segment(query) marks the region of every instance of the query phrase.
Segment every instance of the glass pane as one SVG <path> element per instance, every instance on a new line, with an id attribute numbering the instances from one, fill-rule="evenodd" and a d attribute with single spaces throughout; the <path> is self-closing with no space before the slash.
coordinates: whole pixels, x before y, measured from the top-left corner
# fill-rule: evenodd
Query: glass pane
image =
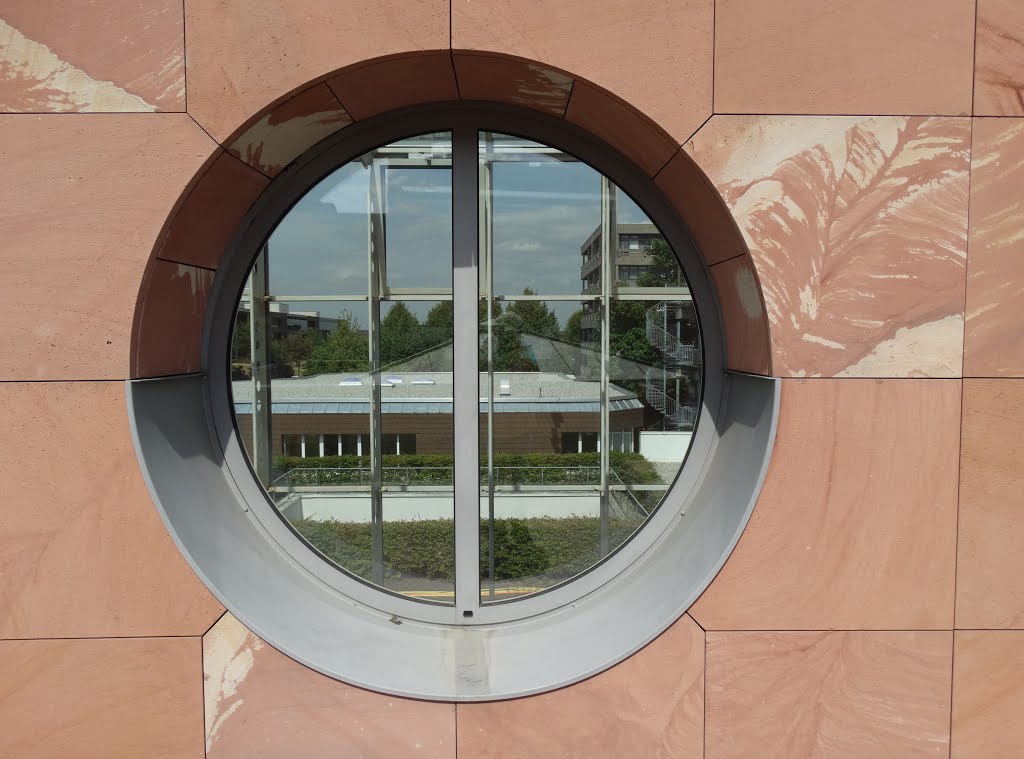
<path id="1" fill-rule="evenodd" d="M 454 456 L 452 347 L 453 323 L 451 301 L 414 301 L 382 304 L 381 354 L 384 367 L 381 377 L 383 464 L 383 496 L 385 584 L 391 589 L 422 600 L 451 603 L 454 599 Z"/>
<path id="2" fill-rule="evenodd" d="M 236 418 L 245 449 L 282 517 L 324 558 L 363 580 L 431 602 L 452 603 L 453 527 L 451 399 L 451 302 L 420 300 L 426 295 L 451 298 L 451 135 L 443 133 L 412 138 L 381 147 L 340 168 L 312 188 L 278 224 L 256 262 L 237 311 L 231 358 Z"/>
<path id="3" fill-rule="evenodd" d="M 481 602 L 496 602 L 545 590 L 587 570 L 624 544 L 658 507 L 688 451 L 700 400 L 701 365 L 698 327 L 688 288 L 677 259 L 654 224 L 627 194 L 570 155 L 513 137 L 484 132 L 481 138 L 481 412 Z"/>
<path id="4" fill-rule="evenodd" d="M 594 246 L 594 233 L 599 227 L 601 207 L 601 177 L 595 170 L 558 150 L 520 138 L 482 132 L 480 143 L 484 213 L 484 237 L 490 236 L 493 253 L 493 281 L 495 293 L 575 294 L 581 292 L 581 280 L 590 288 L 599 288 L 600 271 Z"/>
<path id="5" fill-rule="evenodd" d="M 484 367 L 489 357 L 494 367 L 493 374 L 481 373 L 482 412 L 481 425 L 481 601 L 486 602 L 503 600 L 549 588 L 585 570 L 600 559 L 600 457 L 598 451 L 601 391 L 599 353 L 583 340 L 578 321 L 584 305 L 579 302 L 516 301 L 493 305 L 489 331 L 486 319 L 481 323 L 481 342 L 484 347 Z M 589 336 L 599 346 L 600 323 L 592 327 Z"/>

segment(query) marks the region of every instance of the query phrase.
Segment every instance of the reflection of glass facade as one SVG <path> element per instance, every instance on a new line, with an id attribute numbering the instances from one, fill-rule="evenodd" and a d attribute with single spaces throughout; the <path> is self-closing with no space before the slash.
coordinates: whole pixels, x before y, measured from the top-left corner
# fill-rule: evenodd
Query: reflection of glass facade
<path id="1" fill-rule="evenodd" d="M 658 506 L 689 448 L 700 391 L 701 365 L 696 315 L 679 266 L 657 229 L 626 195 L 592 168 L 560 150 L 519 138 L 482 132 L 471 149 L 441 132 L 385 145 L 338 169 L 308 192 L 279 223 L 254 265 L 237 310 L 231 356 L 234 407 L 239 433 L 254 469 L 282 517 L 328 560 L 365 581 L 421 601 L 451 605 L 469 580 L 467 565 L 479 564 L 477 601 L 459 601 L 459 609 L 525 596 L 563 583 L 595 565 L 626 542 Z M 478 234 L 469 280 L 452 276 L 470 261 L 457 258 L 454 234 L 470 217 Z M 465 158 L 477 164 L 477 197 L 458 201 L 453 173 Z M 479 527 L 480 545 L 466 546 Z"/>

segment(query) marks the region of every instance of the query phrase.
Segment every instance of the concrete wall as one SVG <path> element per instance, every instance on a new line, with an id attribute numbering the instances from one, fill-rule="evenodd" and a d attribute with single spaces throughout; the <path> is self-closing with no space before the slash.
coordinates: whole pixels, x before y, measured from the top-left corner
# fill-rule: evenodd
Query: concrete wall
<path id="1" fill-rule="evenodd" d="M 1024 342 L 1024 68 L 1024 11 L 1017 0 L 680 0 L 676 1 L 548 0 L 147 0 L 0 2 L 0 248 L 3 254 L 0 473 L 7 506 L 0 515 L 0 755 L 14 757 L 579 757 L 1010 757 L 1024 746 Z M 411 102 L 462 98 L 520 103 L 580 123 L 623 151 L 658 183 L 690 223 L 722 302 L 730 368 L 784 377 L 778 442 L 760 500 L 739 546 L 700 600 L 669 630 L 629 660 L 576 686 L 514 702 L 456 705 L 405 700 L 352 688 L 314 673 L 257 639 L 215 601 L 182 560 L 151 505 L 132 448 L 125 411 L 124 379 L 201 371 L 198 334 L 221 252 L 251 201 L 295 154 L 350 123 Z"/>

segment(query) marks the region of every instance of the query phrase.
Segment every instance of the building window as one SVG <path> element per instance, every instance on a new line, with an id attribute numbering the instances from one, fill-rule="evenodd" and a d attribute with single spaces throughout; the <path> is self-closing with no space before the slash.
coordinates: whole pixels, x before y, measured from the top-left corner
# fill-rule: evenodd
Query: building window
<path id="1" fill-rule="evenodd" d="M 516 108 L 445 104 L 384 115 L 346 127 L 280 173 L 250 211 L 221 264 L 207 308 L 203 373 L 129 384 L 129 401 L 140 456 L 160 508 L 183 550 L 218 597 L 266 641 L 331 676 L 386 692 L 431 699 L 480 700 L 524 695 L 566 685 L 620 660 L 677 619 L 720 567 L 749 515 L 771 443 L 778 400 L 777 382 L 726 371 L 717 302 L 684 225 L 647 174 L 569 122 Z M 634 283 L 618 279 L 621 226 L 656 230 L 666 242 L 657 250 L 626 251 L 632 265 L 650 265 L 650 277 Z M 692 280 L 673 274 L 679 263 Z"/>

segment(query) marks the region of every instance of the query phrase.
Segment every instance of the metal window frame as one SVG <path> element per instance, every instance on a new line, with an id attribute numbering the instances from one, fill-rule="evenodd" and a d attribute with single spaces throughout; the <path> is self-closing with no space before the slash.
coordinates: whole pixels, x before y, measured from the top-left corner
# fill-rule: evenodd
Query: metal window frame
<path id="1" fill-rule="evenodd" d="M 651 180 L 630 162 L 589 133 L 563 120 L 519 108 L 471 103 L 416 107 L 360 122 L 324 141 L 281 172 L 257 201 L 233 239 L 216 278 L 206 315 L 203 350 L 204 374 L 128 382 L 129 408 L 138 453 L 157 506 L 187 559 L 223 603 L 261 637 L 297 659 L 333 677 L 381 691 L 438 700 L 481 700 L 533 694 L 587 677 L 632 653 L 672 623 L 704 589 L 735 545 L 754 505 L 774 438 L 779 382 L 725 371 L 721 318 L 710 281 L 683 223 Z M 323 561 L 276 513 L 238 440 L 229 388 L 229 351 L 233 312 L 255 257 L 284 213 L 311 187 L 341 165 L 381 145 L 416 134 L 451 130 L 454 143 L 477 147 L 477 132 L 495 132 L 539 141 L 579 157 L 633 197 L 663 233 L 689 276 L 705 354 L 705 382 L 699 418 L 688 458 L 657 511 L 633 539 L 575 580 L 535 596 L 479 606 L 479 591 L 467 595 L 465 587 L 479 588 L 479 540 L 456 536 L 457 588 L 455 606 L 427 605 L 361 582 Z M 462 331 L 477 329 L 477 301 L 458 296 L 479 283 L 477 194 L 479 175 L 476 165 L 456 162 L 453 177 L 454 300 L 470 313 L 456 315 L 457 345 Z M 455 483 L 457 526 L 477 523 L 480 486 L 474 468 L 465 467 Z M 477 424 L 479 389 L 464 381 L 454 397 L 456 425 Z M 478 460 L 478 435 L 456 435 L 456 455 Z M 477 358 L 455 355 L 456 373 Z M 458 213 L 456 204 L 472 203 L 472 213 Z"/>

